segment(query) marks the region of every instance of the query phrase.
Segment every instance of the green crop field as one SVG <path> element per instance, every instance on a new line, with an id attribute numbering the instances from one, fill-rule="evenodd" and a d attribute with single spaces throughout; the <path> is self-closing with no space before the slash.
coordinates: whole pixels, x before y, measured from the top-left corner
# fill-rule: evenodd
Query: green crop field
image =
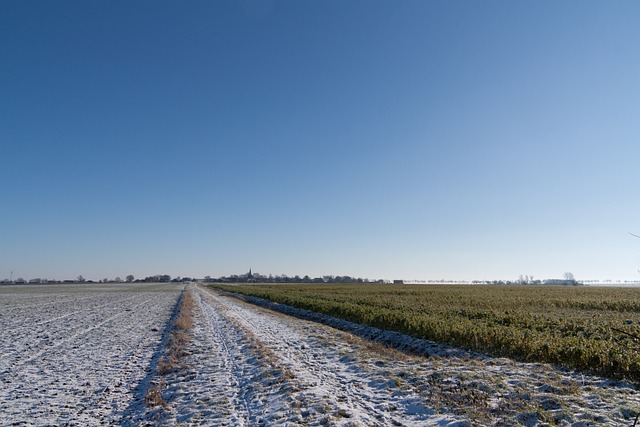
<path id="1" fill-rule="evenodd" d="M 228 291 L 261 297 L 273 301 L 319 312 L 351 321 L 394 331 L 495 356 L 504 356 L 523 361 L 551 363 L 613 377 L 640 380 L 640 321 L 640 288 L 565 287 L 561 286 L 472 286 L 337 284 L 318 285 L 312 284 L 286 285 L 246 285 L 216 286 Z"/>

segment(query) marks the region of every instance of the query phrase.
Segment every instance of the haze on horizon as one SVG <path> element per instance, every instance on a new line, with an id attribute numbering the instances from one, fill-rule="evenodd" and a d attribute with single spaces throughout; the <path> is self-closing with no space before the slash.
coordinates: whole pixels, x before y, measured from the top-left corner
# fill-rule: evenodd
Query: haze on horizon
<path id="1" fill-rule="evenodd" d="M 514 280 L 521 275 L 555 279 L 570 271 L 579 279 L 637 280 L 640 276 L 640 240 L 628 233 L 640 234 L 639 208 L 640 110 L 640 3 L 584 1 L 348 1 L 303 2 L 287 0 L 109 2 L 8 0 L 0 3 L 0 164 L 2 168 L 0 223 L 0 279 L 13 277 L 98 278 L 129 275 L 216 276 L 245 273 L 250 267 L 261 273 L 320 276 L 327 274 L 389 279 Z"/>

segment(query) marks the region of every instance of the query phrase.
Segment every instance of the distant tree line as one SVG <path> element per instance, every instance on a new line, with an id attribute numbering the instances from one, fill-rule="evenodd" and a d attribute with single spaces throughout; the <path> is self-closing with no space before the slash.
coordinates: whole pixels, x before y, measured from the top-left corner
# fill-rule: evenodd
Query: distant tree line
<path id="1" fill-rule="evenodd" d="M 320 277 L 301 276 L 297 275 L 293 276 L 289 276 L 285 274 L 275 275 L 269 274 L 268 276 L 258 273 L 254 273 L 250 272 L 245 274 L 224 276 L 217 278 L 213 278 L 209 276 L 205 276 L 204 281 L 212 283 L 320 283 L 387 283 L 381 279 L 373 281 L 367 278 L 344 276 L 325 275 Z"/>
<path id="2" fill-rule="evenodd" d="M 138 283 L 166 283 L 173 282 L 171 283 L 188 282 L 196 281 L 199 279 L 188 277 L 180 277 L 180 276 L 173 278 L 169 275 L 154 275 L 152 276 L 148 276 L 143 279 L 138 279 L 133 282 Z"/>
<path id="3" fill-rule="evenodd" d="M 569 272 L 565 272 L 562 279 L 548 279 L 542 280 L 536 279 L 531 275 L 520 275 L 518 279 L 514 281 L 506 280 L 480 281 L 474 281 L 470 283 L 475 284 L 505 285 L 553 285 L 576 286 L 582 286 L 583 283 L 575 279 L 575 276 Z"/>
<path id="4" fill-rule="evenodd" d="M 169 275 L 163 274 L 153 275 L 138 279 L 131 275 L 126 275 L 124 282 L 119 276 L 112 279 L 105 278 L 97 281 L 87 280 L 81 275 L 73 280 L 52 280 L 36 278 L 28 281 L 21 278 L 11 280 L 7 279 L 0 281 L 0 284 L 14 283 L 19 284 L 48 284 L 93 283 L 180 283 L 201 281 L 212 283 L 314 283 L 318 284 L 331 283 L 359 284 L 369 283 L 386 284 L 384 283 L 404 284 L 403 280 L 386 281 L 382 279 L 372 280 L 368 278 L 335 275 L 326 275 L 318 277 L 302 276 L 297 275 L 289 276 L 285 274 L 273 275 L 265 275 L 258 273 L 254 273 L 250 270 L 247 274 L 223 276 L 216 278 L 205 276 L 203 280 L 195 277 L 177 277 L 173 278 Z M 522 275 L 516 280 L 494 280 L 465 282 L 435 281 L 421 281 L 418 283 L 449 284 L 466 283 L 470 284 L 515 285 L 566 285 L 579 286 L 584 284 L 576 280 L 572 273 L 565 273 L 563 279 L 554 279 L 540 280 L 528 275 Z"/>

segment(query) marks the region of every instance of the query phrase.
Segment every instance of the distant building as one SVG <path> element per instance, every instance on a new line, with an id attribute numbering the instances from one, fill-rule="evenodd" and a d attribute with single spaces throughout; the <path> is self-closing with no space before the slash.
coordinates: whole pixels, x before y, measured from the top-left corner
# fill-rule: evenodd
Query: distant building
<path id="1" fill-rule="evenodd" d="M 404 284 L 404 280 L 398 279 L 400 280 L 396 279 L 398 280 L 393 280 L 393 284 Z"/>

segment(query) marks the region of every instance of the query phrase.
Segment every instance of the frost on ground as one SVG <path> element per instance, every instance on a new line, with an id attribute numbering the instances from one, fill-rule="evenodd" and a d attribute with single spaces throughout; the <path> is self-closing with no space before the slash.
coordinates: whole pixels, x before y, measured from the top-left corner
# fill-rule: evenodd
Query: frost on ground
<path id="1" fill-rule="evenodd" d="M 253 303 L 219 292 L 192 285 L 189 290 L 195 300 L 194 321 L 180 367 L 162 377 L 164 406 L 147 406 L 143 399 L 150 385 L 160 381 L 156 364 L 161 357 L 181 287 L 156 285 L 149 287 L 57 287 L 55 291 L 37 287 L 0 289 L 0 425 L 229 426 L 542 426 L 631 426 L 640 405 L 640 393 L 631 385 L 564 371 L 546 365 L 517 363 L 509 360 L 485 357 L 257 299 L 246 298 Z M 379 341 L 422 355 L 413 356 L 382 346 Z"/>
<path id="2" fill-rule="evenodd" d="M 164 326 L 172 314 L 181 288 L 174 285 L 122 285 L 108 286 L 88 285 L 60 286 L 54 285 L 5 286 L 0 289 L 0 405 L 0 425 L 72 425 L 93 426 L 116 425 L 129 413 L 139 411 L 146 378 L 152 370 L 153 358 L 162 339 Z"/>
<path id="3" fill-rule="evenodd" d="M 423 342 L 424 353 L 432 355 L 410 356 L 317 322 L 331 323 L 340 328 L 396 342 L 399 346 L 417 347 L 419 342 L 397 334 L 386 334 L 381 331 L 299 310 L 251 299 L 255 303 L 286 311 L 295 317 L 258 307 L 223 293 L 195 287 L 196 308 L 192 342 L 186 368 L 170 377 L 165 397 L 169 403 L 162 419 L 155 422 L 166 425 L 273 426 L 320 425 L 345 426 L 469 426 L 473 425 L 526 426 L 560 425 L 565 426 L 630 426 L 640 405 L 640 393 L 629 385 L 559 370 L 544 364 L 526 364 L 474 355 L 448 347 Z M 314 322 L 298 318 L 306 316 L 314 317 Z"/>

